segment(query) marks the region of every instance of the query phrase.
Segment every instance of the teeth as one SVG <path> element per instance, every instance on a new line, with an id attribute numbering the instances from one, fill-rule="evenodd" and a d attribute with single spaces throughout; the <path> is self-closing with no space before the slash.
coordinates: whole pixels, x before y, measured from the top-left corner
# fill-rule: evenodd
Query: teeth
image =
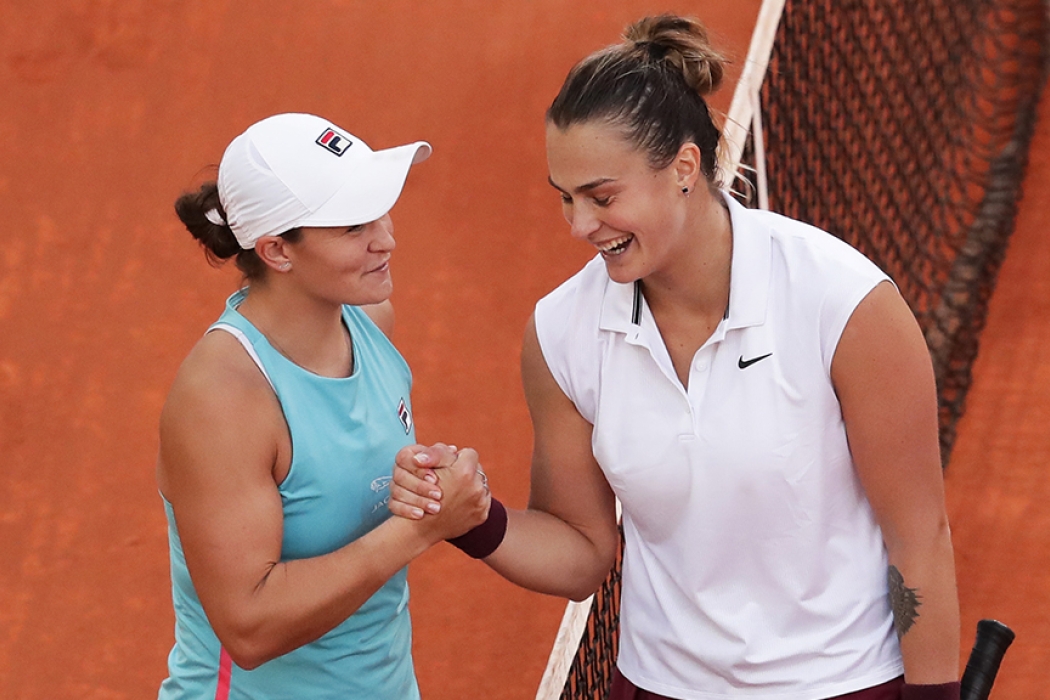
<path id="1" fill-rule="evenodd" d="M 616 254 L 620 253 L 626 248 L 627 244 L 633 240 L 633 236 L 629 235 L 610 240 L 596 245 L 602 254 Z"/>

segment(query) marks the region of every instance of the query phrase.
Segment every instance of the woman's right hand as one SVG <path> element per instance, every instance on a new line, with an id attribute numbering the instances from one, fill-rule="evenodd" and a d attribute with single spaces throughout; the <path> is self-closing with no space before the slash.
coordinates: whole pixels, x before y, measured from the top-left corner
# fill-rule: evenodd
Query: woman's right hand
<path id="1" fill-rule="evenodd" d="M 462 450 L 440 443 L 428 447 L 416 445 L 403 448 L 396 456 L 389 508 L 397 516 L 420 522 L 420 526 L 432 532 L 436 541 L 460 536 L 486 520 L 491 499 L 486 478 L 478 462 L 477 451 L 468 448 Z"/>

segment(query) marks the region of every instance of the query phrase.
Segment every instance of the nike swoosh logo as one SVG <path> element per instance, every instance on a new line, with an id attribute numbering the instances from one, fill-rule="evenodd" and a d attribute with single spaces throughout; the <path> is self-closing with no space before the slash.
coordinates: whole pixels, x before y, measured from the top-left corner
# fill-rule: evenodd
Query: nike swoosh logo
<path id="1" fill-rule="evenodd" d="M 745 360 L 741 355 L 738 361 L 738 367 L 741 369 L 745 369 L 758 362 L 771 356 L 773 353 L 769 353 L 747 360 Z"/>

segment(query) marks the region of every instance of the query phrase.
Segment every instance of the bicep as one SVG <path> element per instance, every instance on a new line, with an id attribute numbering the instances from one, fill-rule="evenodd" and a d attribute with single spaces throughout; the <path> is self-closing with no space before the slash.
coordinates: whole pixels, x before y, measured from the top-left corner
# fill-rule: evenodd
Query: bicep
<path id="1" fill-rule="evenodd" d="M 841 337 L 832 364 L 832 379 L 840 402 L 850 448 L 859 477 L 890 547 L 931 524 L 935 526 L 943 517 L 943 487 L 939 452 L 936 390 L 931 360 L 921 331 L 906 303 L 891 284 L 883 281 L 856 307 Z"/>
<path id="2" fill-rule="evenodd" d="M 618 542 L 615 503 L 615 497 L 593 454 L 591 445 L 592 425 L 584 419 L 556 382 L 544 359 L 535 328 L 534 319 L 530 319 L 523 342 L 522 359 L 522 378 L 534 432 L 534 444 L 531 476 L 530 509 L 544 511 L 567 523 L 583 534 L 607 557 L 614 558 Z"/>
<path id="3" fill-rule="evenodd" d="M 161 418 L 160 455 L 162 492 L 171 504 L 188 569 L 199 597 L 217 631 L 243 613 L 248 599 L 280 559 L 283 521 L 282 504 L 272 472 L 277 452 L 274 424 L 277 400 L 263 391 L 228 385 L 217 391 L 215 377 L 177 380 Z"/>

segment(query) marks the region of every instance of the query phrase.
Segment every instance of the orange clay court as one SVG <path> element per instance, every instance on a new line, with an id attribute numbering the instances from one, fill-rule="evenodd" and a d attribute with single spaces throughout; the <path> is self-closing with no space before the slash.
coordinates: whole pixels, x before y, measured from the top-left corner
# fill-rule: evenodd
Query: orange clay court
<path id="1" fill-rule="evenodd" d="M 148 0 L 16 0 L 0 4 L 0 605 L 0 698 L 7 700 L 126 700 L 155 697 L 173 639 L 164 514 L 153 476 L 159 411 L 178 364 L 239 282 L 234 269 L 212 270 L 173 214 L 172 202 L 246 125 L 275 112 L 302 111 L 324 114 L 380 148 L 426 138 L 436 154 L 413 172 L 394 216 L 398 245 L 394 260 L 396 341 L 414 370 L 418 438 L 477 447 L 500 498 L 515 508 L 526 505 L 531 437 L 518 376 L 518 342 L 534 302 L 581 266 L 592 252 L 570 239 L 546 175 L 542 116 L 570 65 L 642 15 L 671 10 L 702 17 L 737 65 L 714 107 L 726 111 L 760 2 L 618 0 L 613 3 L 317 0 L 311 3 Z M 1019 218 L 995 295 L 946 483 L 962 594 L 964 658 L 978 618 L 1000 618 L 1018 633 L 992 697 L 1041 698 L 1050 680 L 1050 428 L 1050 105 L 1044 100 Z M 425 700 L 533 698 L 564 607 L 563 601 L 519 590 L 450 547 L 438 546 L 410 568 L 417 671 Z"/>

